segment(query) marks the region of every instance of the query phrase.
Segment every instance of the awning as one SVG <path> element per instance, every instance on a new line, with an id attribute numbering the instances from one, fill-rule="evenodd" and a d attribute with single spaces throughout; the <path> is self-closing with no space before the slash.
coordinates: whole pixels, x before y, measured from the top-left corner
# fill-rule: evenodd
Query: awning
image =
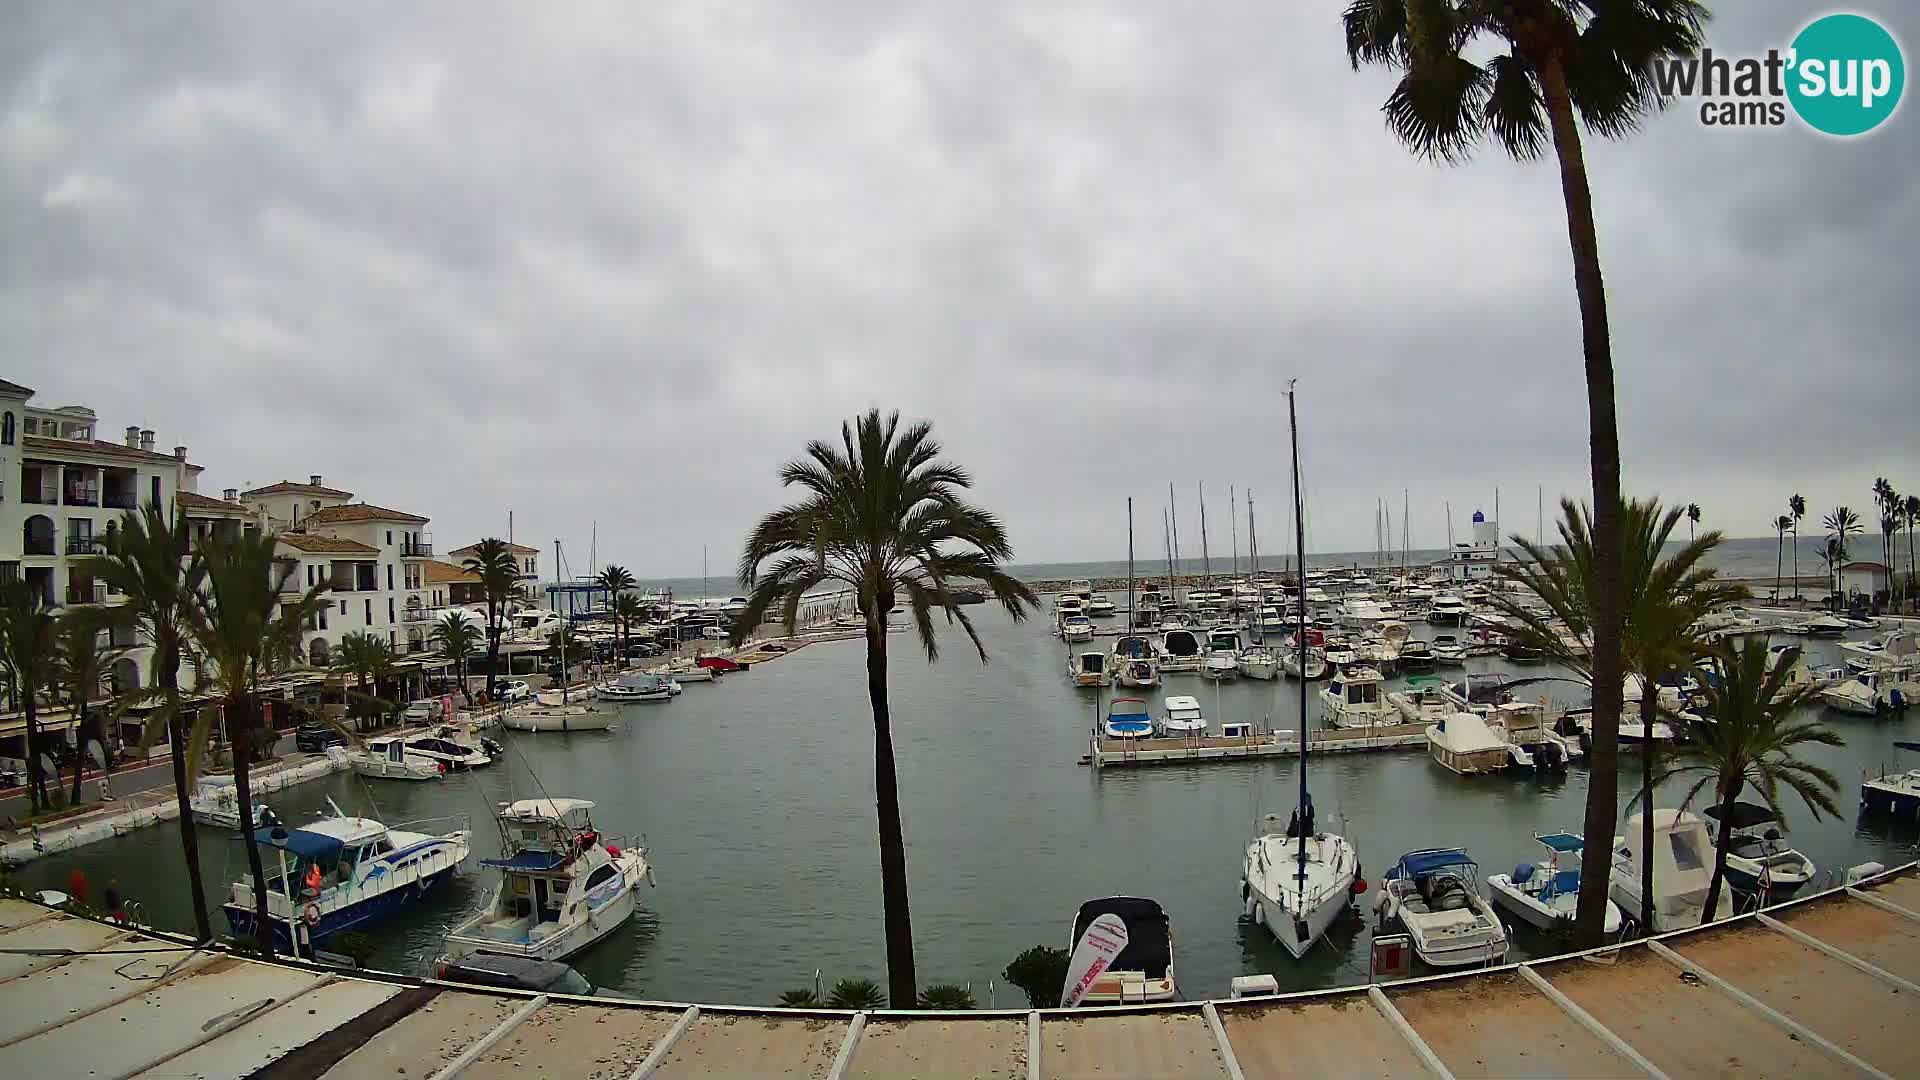
<path id="1" fill-rule="evenodd" d="M 539 872 L 555 870 L 566 863 L 568 857 L 564 853 L 536 850 L 524 850 L 507 859 L 482 859 L 482 865 L 512 870 Z"/>
<path id="2" fill-rule="evenodd" d="M 1538 841 L 1552 850 L 1561 853 L 1569 853 L 1584 850 L 1584 841 L 1582 837 L 1566 832 L 1558 832 L 1535 836 Z"/>
<path id="3" fill-rule="evenodd" d="M 1473 861 L 1463 849 L 1432 849 L 1405 854 L 1396 868 L 1397 874 L 1416 878 L 1425 876 L 1442 869 L 1457 866 L 1474 866 Z"/>
<path id="4" fill-rule="evenodd" d="M 283 847 L 294 855 L 316 861 L 337 860 L 344 847 L 343 843 L 339 838 L 313 831 L 298 829 L 284 829 L 285 835 L 282 842 L 275 842 L 274 832 L 282 826 L 257 828 L 253 833 L 255 844 L 265 847 Z"/>

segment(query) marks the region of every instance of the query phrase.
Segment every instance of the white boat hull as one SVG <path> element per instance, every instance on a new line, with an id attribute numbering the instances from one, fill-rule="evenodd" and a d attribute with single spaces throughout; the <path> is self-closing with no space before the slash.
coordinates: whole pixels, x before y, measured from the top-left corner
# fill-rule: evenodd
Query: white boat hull
<path id="1" fill-rule="evenodd" d="M 445 772 L 437 762 L 412 757 L 401 763 L 395 763 L 383 756 L 351 755 L 353 771 L 362 777 L 416 781 L 431 781 L 444 779 Z"/>
<path id="2" fill-rule="evenodd" d="M 1238 661 L 1238 668 L 1241 674 L 1253 679 L 1266 680 L 1271 680 L 1277 677 L 1278 671 L 1278 665 L 1272 660 L 1251 660 L 1243 658 Z"/>
<path id="3" fill-rule="evenodd" d="M 639 908 L 639 886 L 643 880 L 636 871 L 628 871 L 632 881 L 601 907 L 591 910 L 585 918 L 562 930 L 525 943 L 501 940 L 463 933 L 472 922 L 450 933 L 446 939 L 447 955 L 456 959 L 481 951 L 547 961 L 565 960 L 587 950 L 626 923 Z"/>
<path id="4" fill-rule="evenodd" d="M 1578 893 L 1561 893 L 1545 901 L 1514 883 L 1510 874 L 1489 875 L 1487 882 L 1495 906 L 1539 930 L 1550 931 L 1571 925 L 1575 917 Z M 1620 907 L 1609 898 L 1606 909 L 1603 933 L 1610 938 L 1618 934 L 1623 923 Z"/>
<path id="5" fill-rule="evenodd" d="M 1290 874 L 1299 840 L 1270 832 L 1250 843 L 1243 866 L 1243 899 L 1246 915 L 1272 935 L 1295 959 L 1300 959 L 1352 903 L 1354 881 L 1359 869 L 1357 854 L 1345 839 L 1329 834 L 1319 834 L 1307 840 L 1310 854 L 1304 903 Z"/>
<path id="6" fill-rule="evenodd" d="M 574 732 L 607 730 L 617 721 L 618 715 L 612 711 L 582 709 L 578 707 L 563 707 L 550 709 L 527 709 L 508 713 L 503 721 L 505 727 L 512 730 L 530 732 Z"/>

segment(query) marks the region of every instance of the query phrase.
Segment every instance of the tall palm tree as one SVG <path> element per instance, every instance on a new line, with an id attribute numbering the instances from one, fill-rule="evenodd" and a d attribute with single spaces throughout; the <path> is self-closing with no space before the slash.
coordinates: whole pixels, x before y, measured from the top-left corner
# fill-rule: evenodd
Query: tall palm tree
<path id="1" fill-rule="evenodd" d="M 1891 535 L 1886 531 L 1887 519 L 1890 515 L 1891 507 L 1898 504 L 1898 497 L 1888 479 L 1884 477 L 1877 477 L 1872 488 L 1875 504 L 1883 531 L 1881 559 L 1891 570 L 1892 563 L 1890 552 Z M 1891 579 L 1889 585 L 1891 591 Z"/>
<path id="2" fill-rule="evenodd" d="M 1915 545 L 1915 529 L 1920 526 L 1920 495 L 1907 495 L 1904 501 L 1903 510 L 1907 527 L 1909 542 L 1909 568 L 1907 589 L 1911 608 L 1915 589 L 1916 566 Z"/>
<path id="3" fill-rule="evenodd" d="M 1746 597 L 1745 589 L 1721 581 L 1706 559 L 1725 539 L 1717 529 L 1696 537 L 1670 557 L 1665 552 L 1684 511 L 1680 508 L 1662 509 L 1657 499 L 1627 501 L 1619 515 L 1623 528 L 1623 657 L 1626 670 L 1641 679 L 1640 722 L 1650 731 L 1659 714 L 1657 679 L 1690 668 L 1707 649 L 1697 625 L 1708 612 Z M 1581 640 L 1590 634 L 1597 566 L 1590 514 L 1585 507 L 1562 500 L 1561 543 L 1548 550 L 1517 536 L 1512 538 L 1526 558 L 1497 566 L 1496 571 L 1545 603 L 1547 615 L 1511 596 L 1497 596 L 1494 603 L 1517 627 L 1517 636 L 1566 668 L 1597 692 L 1597 677 L 1590 656 L 1566 643 L 1555 623 L 1564 624 Z M 1644 741 L 1640 799 L 1648 798 L 1657 767 L 1655 743 Z M 1644 868 L 1642 926 L 1652 926 L 1650 860 Z M 1652 850 L 1652 818 L 1643 815 L 1643 849 Z"/>
<path id="4" fill-rule="evenodd" d="M 647 610 L 640 598 L 629 593 L 624 593 L 616 596 L 612 604 L 612 612 L 619 624 L 621 633 L 623 664 L 631 649 L 631 628 L 634 623 L 642 621 L 647 617 Z"/>
<path id="5" fill-rule="evenodd" d="M 455 662 L 457 676 L 464 696 L 471 702 L 471 694 L 468 690 L 467 675 L 468 658 L 479 641 L 480 633 L 472 624 L 458 614 L 449 612 L 436 623 L 432 632 L 432 638 L 440 644 L 442 656 Z"/>
<path id="6" fill-rule="evenodd" d="M 1013 618 L 1020 621 L 1038 603 L 1030 589 L 1001 569 L 1013 553 L 1002 524 L 992 513 L 963 499 L 971 477 L 959 466 L 940 460 L 941 449 L 924 421 L 901 430 L 897 412 L 884 417 L 875 409 L 842 425 L 840 446 L 818 439 L 780 470 L 782 483 L 802 490 L 804 499 L 765 515 L 750 534 L 738 564 L 738 578 L 753 591 L 730 633 L 736 646 L 775 609 L 791 634 L 806 592 L 827 581 L 837 581 L 852 591 L 865 623 L 868 687 L 875 739 L 875 783 L 890 999 L 899 1003 L 917 999 L 904 839 L 899 807 L 887 674 L 887 613 L 904 596 L 929 663 L 939 655 L 932 617 L 936 610 L 965 631 L 984 664 L 988 654 L 964 608 L 958 605 L 949 584 L 957 580 L 983 583 Z"/>
<path id="7" fill-rule="evenodd" d="M 233 747 L 233 772 L 239 821 L 253 820 L 249 773 L 261 716 L 258 686 L 260 677 L 285 668 L 298 649 L 304 626 L 322 603 L 320 586 L 293 593 L 297 564 L 277 559 L 274 536 L 259 531 L 217 540 L 204 548 L 205 585 L 187 610 L 186 631 L 201 670 L 202 690 L 222 711 Z M 272 956 L 273 940 L 265 874 L 257 843 L 244 843 L 254 888 L 256 938 L 262 955 Z"/>
<path id="8" fill-rule="evenodd" d="M 1823 526 L 1827 531 L 1830 543 L 1829 550 L 1836 557 L 1830 563 L 1833 578 L 1832 591 L 1837 594 L 1841 591 L 1841 569 L 1849 558 L 1848 537 L 1864 530 L 1859 515 L 1843 504 L 1823 518 Z"/>
<path id="9" fill-rule="evenodd" d="M 628 621 L 619 613 L 619 602 L 624 598 L 627 591 L 635 587 L 636 581 L 632 574 L 625 568 L 616 564 L 610 564 L 604 567 L 596 579 L 599 585 L 608 591 L 609 614 L 612 614 L 621 630 L 622 638 L 622 652 L 619 666 L 625 666 L 626 661 L 625 646 L 627 642 L 626 626 Z"/>
<path id="10" fill-rule="evenodd" d="M 56 630 L 54 614 L 43 604 L 43 594 L 20 578 L 0 584 L 0 672 L 23 709 L 31 807 L 36 814 L 52 808 L 41 760 L 43 751 L 39 720 L 40 695 L 56 685 Z"/>
<path id="11" fill-rule="evenodd" d="M 1685 509 L 1685 515 L 1689 523 L 1689 530 L 1690 542 L 1693 538 L 1695 530 L 1702 517 L 1702 512 L 1698 503 L 1689 503 Z"/>
<path id="12" fill-rule="evenodd" d="M 334 669 L 354 675 L 356 680 L 357 710 L 365 727 L 356 726 L 359 731 L 378 726 L 383 704 L 377 697 L 377 680 L 391 669 L 394 660 L 390 644 L 384 639 L 360 631 L 343 635 L 336 650 Z"/>
<path id="13" fill-rule="evenodd" d="M 1806 515 L 1807 509 L 1806 499 L 1801 495 L 1795 492 L 1788 500 L 1789 511 L 1793 521 L 1793 572 L 1795 579 L 1795 600 L 1800 597 L 1799 575 L 1797 569 L 1798 542 L 1797 531 L 1798 522 Z"/>
<path id="14" fill-rule="evenodd" d="M 1449 163 L 1463 160 L 1485 134 L 1516 160 L 1536 160 L 1551 144 L 1558 163 L 1583 334 L 1583 354 L 1588 401 L 1597 586 L 1592 614 L 1596 720 L 1585 818 L 1588 835 L 1609 835 L 1617 803 L 1617 719 L 1621 698 L 1620 470 L 1615 388 L 1605 292 L 1580 126 L 1605 138 L 1625 137 L 1661 102 L 1654 75 L 1657 62 L 1698 52 L 1707 9 L 1692 0 L 1650 0 L 1603 4 L 1596 0 L 1510 0 L 1497 4 L 1448 0 L 1353 0 L 1342 14 L 1349 62 L 1382 64 L 1404 73 L 1383 107 L 1389 129 L 1420 156 Z M 1597 945 L 1603 928 L 1604 903 L 1583 899 L 1575 928 L 1587 945 Z M 1467 57 L 1482 54 L 1485 45 L 1496 53 L 1483 67 Z"/>
<path id="15" fill-rule="evenodd" d="M 1797 794 L 1815 819 L 1839 812 L 1829 793 L 1838 789 L 1836 778 L 1825 769 L 1798 759 L 1798 749 L 1810 745 L 1840 746 L 1844 740 L 1815 720 L 1793 718 L 1794 710 L 1810 698 L 1814 687 L 1790 682 L 1800 651 L 1795 647 L 1770 666 L 1766 640 L 1752 637 L 1740 645 L 1723 642 L 1712 656 L 1704 685 L 1707 702 L 1696 717 L 1684 720 L 1691 741 L 1675 750 L 1674 762 L 1660 779 L 1696 775 L 1681 804 L 1684 809 L 1710 783 L 1719 807 L 1719 829 L 1714 866 L 1702 922 L 1713 920 L 1725 872 L 1734 804 L 1749 785 L 1784 823 L 1777 792 L 1783 784 Z"/>
<path id="16" fill-rule="evenodd" d="M 147 501 L 139 511 L 127 511 L 107 535 L 105 555 L 94 562 L 95 575 L 126 598 L 120 610 L 132 619 L 141 637 L 152 647 L 152 687 L 123 689 L 114 705 L 116 713 L 132 706 L 146 709 L 142 743 L 151 743 L 163 729 L 168 736 L 180 834 L 198 937 L 204 943 L 213 937 L 205 889 L 200 875 L 197 830 L 190 808 L 189 755 L 197 752 L 192 739 L 196 710 L 188 705 L 179 691 L 179 669 L 184 650 L 187 613 L 205 578 L 204 560 L 191 548 L 189 527 L 183 514 L 169 515 L 157 501 Z"/>
<path id="17" fill-rule="evenodd" d="M 52 672 L 57 685 L 75 714 L 75 733 L 79 752 L 75 758 L 70 805 L 79 805 L 89 742 L 99 742 L 104 770 L 108 758 L 107 739 L 92 704 L 100 694 L 103 677 L 114 661 L 127 651 L 102 642 L 100 637 L 110 629 L 119 613 L 117 608 L 77 607 L 66 612 L 57 620 Z"/>
<path id="18" fill-rule="evenodd" d="M 1900 518 L 1891 510 L 1883 512 L 1880 523 L 1883 540 L 1883 554 L 1886 560 L 1885 564 L 1888 570 L 1888 601 L 1890 610 L 1894 608 L 1897 597 L 1897 575 L 1892 554 L 1895 548 L 1896 535 Z"/>
<path id="19" fill-rule="evenodd" d="M 485 538 L 474 545 L 473 553 L 464 560 L 463 568 L 477 575 L 487 608 L 487 697 L 490 702 L 497 697 L 497 670 L 506 604 L 517 587 L 519 570 L 517 560 L 505 541 L 495 538 Z"/>
<path id="20" fill-rule="evenodd" d="M 1781 598 L 1781 575 L 1783 567 L 1783 552 L 1785 540 L 1788 531 L 1793 528 L 1793 519 L 1787 515 L 1781 515 L 1772 522 L 1777 534 L 1776 565 L 1776 586 L 1773 596 L 1777 603 Z"/>

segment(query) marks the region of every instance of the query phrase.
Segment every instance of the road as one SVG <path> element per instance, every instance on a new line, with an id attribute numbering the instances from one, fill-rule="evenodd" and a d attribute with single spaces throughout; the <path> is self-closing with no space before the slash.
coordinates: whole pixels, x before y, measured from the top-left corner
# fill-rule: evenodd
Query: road
<path id="1" fill-rule="evenodd" d="M 171 760 L 165 756 L 149 762 L 118 768 L 111 774 L 110 787 L 115 797 L 172 786 Z M 23 818 L 31 812 L 31 802 L 24 786 L 0 790 L 0 818 Z M 82 795 L 84 802 L 98 799 L 99 770 L 90 768 L 83 774 Z M 293 734 L 289 732 L 281 737 L 275 748 L 276 756 L 296 751 Z M 63 791 L 71 791 L 72 775 L 70 769 L 61 771 L 59 786 Z"/>

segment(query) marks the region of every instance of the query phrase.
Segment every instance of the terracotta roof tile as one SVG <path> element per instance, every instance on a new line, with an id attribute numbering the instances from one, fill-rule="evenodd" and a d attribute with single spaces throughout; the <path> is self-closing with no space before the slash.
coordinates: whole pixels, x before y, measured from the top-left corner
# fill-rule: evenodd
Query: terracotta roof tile
<path id="1" fill-rule="evenodd" d="M 353 503 L 339 506 L 323 508 L 308 515 L 300 520 L 306 524 L 326 524 L 382 520 L 426 523 L 429 519 L 421 516 L 364 503 Z"/>
<path id="2" fill-rule="evenodd" d="M 218 512 L 240 516 L 251 516 L 251 512 L 244 506 L 192 492 L 181 491 L 175 493 L 176 504 L 192 511 Z"/>
<path id="3" fill-rule="evenodd" d="M 26 448 L 57 452 L 61 451 L 97 454 L 105 456 L 156 463 L 175 464 L 179 460 L 171 455 L 127 446 L 123 444 L 96 440 L 88 441 L 64 439 L 35 435 L 25 435 L 22 441 Z M 200 471 L 203 466 L 188 464 L 190 469 Z"/>
<path id="4" fill-rule="evenodd" d="M 522 555 L 537 555 L 541 553 L 539 549 L 509 542 L 505 546 L 509 552 Z M 477 549 L 478 543 L 449 551 L 449 555 L 466 555 L 474 553 Z"/>
<path id="5" fill-rule="evenodd" d="M 287 494 L 307 494 L 335 498 L 352 498 L 351 492 L 318 485 L 285 481 L 241 492 L 243 498 L 266 495 Z"/>
<path id="6" fill-rule="evenodd" d="M 425 563 L 424 579 L 430 584 L 479 583 L 479 574 L 467 570 L 457 565 L 437 560 L 430 560 Z"/>
<path id="7" fill-rule="evenodd" d="M 311 553 L 365 554 L 378 555 L 378 549 L 356 541 L 305 533 L 283 532 L 276 535 L 278 542 L 304 552 Z"/>

